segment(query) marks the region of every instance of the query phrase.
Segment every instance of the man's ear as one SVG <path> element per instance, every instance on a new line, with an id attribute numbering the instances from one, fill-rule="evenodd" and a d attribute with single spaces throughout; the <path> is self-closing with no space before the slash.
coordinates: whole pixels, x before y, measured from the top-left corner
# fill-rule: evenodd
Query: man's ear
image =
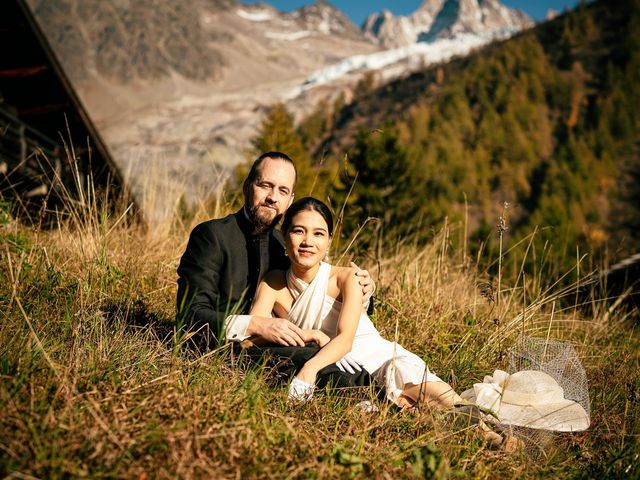
<path id="1" fill-rule="evenodd" d="M 294 200 L 295 195 L 296 194 L 292 193 L 289 201 L 287 206 L 287 210 L 290 207 Z"/>

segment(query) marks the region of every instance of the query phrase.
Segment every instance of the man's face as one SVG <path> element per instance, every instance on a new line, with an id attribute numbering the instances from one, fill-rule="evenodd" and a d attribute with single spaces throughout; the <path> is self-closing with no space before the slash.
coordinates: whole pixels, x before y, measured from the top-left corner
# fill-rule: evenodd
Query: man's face
<path id="1" fill-rule="evenodd" d="M 255 227 L 256 232 L 262 232 L 267 230 L 279 220 L 293 200 L 293 188 L 295 181 L 295 170 L 291 164 L 282 160 L 267 158 L 262 163 L 255 181 L 246 185 L 244 190 L 246 210 Z"/>

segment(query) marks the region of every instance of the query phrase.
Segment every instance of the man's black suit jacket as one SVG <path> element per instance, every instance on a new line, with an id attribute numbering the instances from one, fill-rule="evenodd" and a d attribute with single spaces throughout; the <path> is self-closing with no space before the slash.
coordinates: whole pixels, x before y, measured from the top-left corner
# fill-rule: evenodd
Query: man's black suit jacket
<path id="1" fill-rule="evenodd" d="M 274 229 L 259 235 L 254 234 L 251 223 L 242 209 L 237 212 L 221 219 L 215 219 L 200 224 L 194 228 L 178 268 L 178 289 L 177 302 L 180 319 L 192 330 L 222 340 L 223 322 L 228 315 L 248 313 L 260 278 L 268 271 L 274 269 L 287 270 L 290 264 L 284 252 L 283 240 L 280 232 Z"/>

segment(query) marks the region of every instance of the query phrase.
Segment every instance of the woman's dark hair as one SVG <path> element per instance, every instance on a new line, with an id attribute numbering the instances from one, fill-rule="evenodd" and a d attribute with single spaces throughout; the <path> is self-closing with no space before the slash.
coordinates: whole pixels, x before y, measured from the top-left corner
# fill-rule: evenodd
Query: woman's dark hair
<path id="1" fill-rule="evenodd" d="M 333 232 L 333 216 L 329 208 L 324 202 L 312 197 L 305 197 L 294 202 L 287 210 L 284 216 L 282 227 L 282 230 L 285 234 L 290 229 L 292 220 L 295 215 L 302 211 L 316 211 L 321 215 L 327 224 L 329 236 L 332 236 Z"/>

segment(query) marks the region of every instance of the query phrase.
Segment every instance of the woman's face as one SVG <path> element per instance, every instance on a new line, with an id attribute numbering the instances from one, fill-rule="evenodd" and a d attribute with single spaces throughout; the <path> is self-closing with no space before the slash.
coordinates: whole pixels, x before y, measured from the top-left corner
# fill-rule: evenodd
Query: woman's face
<path id="1" fill-rule="evenodd" d="M 322 215 L 315 211 L 309 210 L 305 210 L 296 214 L 292 219 L 291 225 L 286 234 L 285 241 L 287 253 L 292 263 L 302 266 L 308 267 L 312 267 L 320 263 L 325 257 L 328 251 L 330 240 L 327 224 Z"/>

